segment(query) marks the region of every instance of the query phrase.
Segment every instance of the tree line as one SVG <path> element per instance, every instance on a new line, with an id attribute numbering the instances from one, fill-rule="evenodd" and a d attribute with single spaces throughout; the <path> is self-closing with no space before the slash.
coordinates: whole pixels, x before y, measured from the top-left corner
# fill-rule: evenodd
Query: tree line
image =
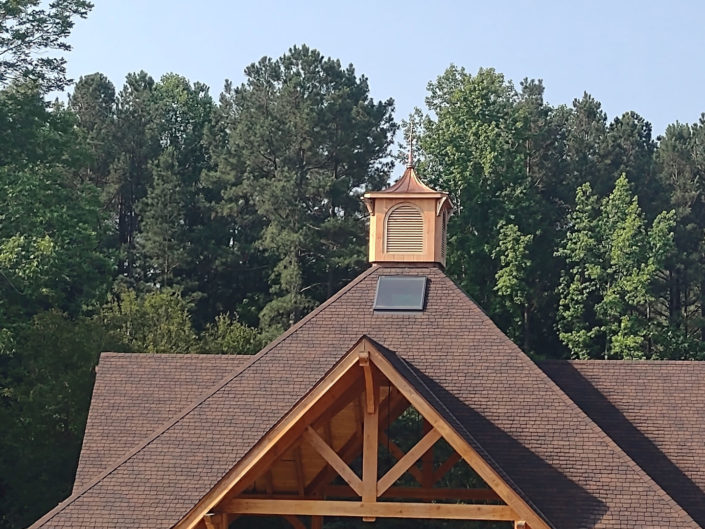
<path id="1" fill-rule="evenodd" d="M 174 73 L 155 79 L 145 72 L 129 73 L 119 90 L 103 73 L 84 75 L 71 87 L 66 102 L 46 100 L 48 92 L 68 87 L 63 59 L 36 59 L 37 50 L 63 50 L 75 17 L 86 17 L 91 5 L 79 0 L 60 0 L 47 7 L 33 1 L 0 0 L 0 503 L 0 527 L 24 527 L 70 493 L 99 351 L 251 354 L 302 317 L 366 268 L 367 221 L 360 194 L 387 186 L 394 169 L 394 140 L 401 124 L 395 123 L 393 99 L 374 101 L 366 77 L 306 46 L 294 47 L 277 59 L 265 57 L 247 67 L 242 85 L 227 83 L 216 100 L 205 85 Z M 537 357 L 702 359 L 705 340 L 705 216 L 702 187 L 705 170 L 705 117 L 692 124 L 673 123 L 656 139 L 646 119 L 631 111 L 609 121 L 599 102 L 586 93 L 569 106 L 546 103 L 542 81 L 526 79 L 517 86 L 490 68 L 471 74 L 452 65 L 429 85 L 425 105 L 409 117 L 417 126 L 418 170 L 428 183 L 451 194 L 457 209 L 449 222 L 447 271 L 526 352 Z"/>
<path id="2" fill-rule="evenodd" d="M 694 124 L 669 124 L 664 135 L 654 139 L 650 123 L 631 110 L 609 121 L 599 102 L 587 93 L 567 105 L 551 106 L 543 100 L 543 82 L 525 78 L 517 87 L 493 69 L 481 69 L 474 75 L 452 66 L 428 87 L 426 114 L 418 109 L 414 118 L 424 126 L 420 141 L 424 157 L 420 170 L 435 185 L 452 193 L 458 208 L 449 225 L 449 272 L 526 352 L 542 357 L 597 359 L 703 359 L 705 332 L 705 221 L 702 178 L 705 173 L 705 113 Z"/>

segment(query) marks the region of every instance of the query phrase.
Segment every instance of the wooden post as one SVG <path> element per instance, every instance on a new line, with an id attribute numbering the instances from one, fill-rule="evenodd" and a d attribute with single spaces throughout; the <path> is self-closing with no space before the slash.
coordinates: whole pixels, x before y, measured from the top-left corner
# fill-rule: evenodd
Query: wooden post
<path id="1" fill-rule="evenodd" d="M 323 517 L 321 516 L 312 516 L 311 521 L 311 529 L 322 529 L 323 525 Z"/>
<path id="2" fill-rule="evenodd" d="M 371 388 L 366 388 L 366 392 L 371 390 L 372 394 L 367 396 L 366 400 L 368 404 L 363 422 L 363 451 L 362 474 L 362 503 L 376 502 L 377 495 L 378 465 L 378 446 L 379 410 L 378 401 L 379 393 L 377 384 L 371 384 Z M 375 517 L 363 517 L 363 521 L 375 521 Z"/>
<path id="3" fill-rule="evenodd" d="M 297 486 L 299 496 L 304 496 L 305 492 L 305 481 L 303 465 L 302 456 L 301 446 L 297 445 L 294 451 L 295 463 L 296 468 Z"/>

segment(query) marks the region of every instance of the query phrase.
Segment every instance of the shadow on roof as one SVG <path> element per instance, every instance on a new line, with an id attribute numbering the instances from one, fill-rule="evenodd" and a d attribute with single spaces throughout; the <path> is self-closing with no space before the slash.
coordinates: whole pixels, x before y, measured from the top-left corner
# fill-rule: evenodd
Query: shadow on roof
<path id="1" fill-rule="evenodd" d="M 502 469 L 521 469 L 521 472 L 509 472 L 510 479 L 523 491 L 531 490 L 531 498 L 524 495 L 526 500 L 538 508 L 539 515 L 543 514 L 551 525 L 564 529 L 595 526 L 607 511 L 607 506 L 600 500 L 588 492 L 513 437 L 457 398 L 407 362 L 408 367 L 414 374 L 441 402 L 454 415 L 453 424 L 463 424 L 461 435 L 466 436 L 466 432 L 475 439 L 466 439 L 475 447 L 478 443 Z"/>
<path id="2" fill-rule="evenodd" d="M 705 493 L 686 475 L 647 437 L 637 428 L 589 381 L 572 365 L 567 362 L 547 362 L 539 365 L 544 371 L 600 428 L 670 496 L 700 525 L 705 527 Z"/>

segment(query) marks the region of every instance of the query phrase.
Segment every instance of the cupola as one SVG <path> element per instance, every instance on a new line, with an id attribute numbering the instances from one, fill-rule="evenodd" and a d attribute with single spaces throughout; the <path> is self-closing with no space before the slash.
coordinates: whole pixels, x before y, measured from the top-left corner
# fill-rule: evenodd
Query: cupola
<path id="1" fill-rule="evenodd" d="M 445 267 L 446 254 L 447 223 L 453 208 L 447 193 L 436 191 L 425 185 L 417 176 L 410 153 L 409 162 L 403 175 L 395 184 L 385 190 L 365 193 L 363 198 L 370 215 L 370 228 L 369 261 L 373 263 L 388 262 L 414 262 L 437 263 Z"/>

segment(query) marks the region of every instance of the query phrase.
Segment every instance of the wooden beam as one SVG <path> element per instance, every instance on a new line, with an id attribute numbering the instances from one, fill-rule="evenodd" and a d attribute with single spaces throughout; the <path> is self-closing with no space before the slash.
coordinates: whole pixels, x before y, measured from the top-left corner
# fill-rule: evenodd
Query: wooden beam
<path id="1" fill-rule="evenodd" d="M 404 452 L 381 430 L 379 434 L 380 440 L 380 445 L 388 449 L 392 456 L 399 461 L 404 456 Z M 422 483 L 422 472 L 414 465 L 409 467 L 408 471 L 421 486 Z"/>
<path id="2" fill-rule="evenodd" d="M 230 520 L 230 516 L 226 513 L 220 513 L 218 519 L 219 525 L 219 529 L 227 529 L 229 528 Z"/>
<path id="3" fill-rule="evenodd" d="M 304 523 L 295 515 L 283 515 L 282 517 L 288 521 L 291 526 L 295 529 L 307 529 Z"/>
<path id="4" fill-rule="evenodd" d="M 307 495 L 316 494 L 328 483 L 334 478 L 337 473 L 329 466 L 327 466 L 319 472 L 317 476 L 312 479 L 308 486 L 306 491 Z M 345 461 L 352 459 L 352 454 L 359 453 L 359 445 L 362 443 L 361 438 L 354 434 L 340 450 L 340 457 Z"/>
<path id="5" fill-rule="evenodd" d="M 377 496 L 381 495 L 390 487 L 436 443 L 441 437 L 440 433 L 435 429 L 431 429 L 425 436 L 400 459 L 377 483 Z"/>
<path id="6" fill-rule="evenodd" d="M 295 465 L 296 469 L 297 486 L 298 492 L 300 496 L 304 496 L 305 492 L 305 484 L 304 471 L 303 467 L 301 446 L 297 445 L 294 450 Z"/>
<path id="7" fill-rule="evenodd" d="M 362 338 L 317 385 L 287 413 L 285 417 L 263 436 L 255 446 L 175 525 L 173 529 L 193 529 L 201 520 L 204 514 L 209 512 L 228 495 L 237 496 L 259 475 L 289 449 L 294 442 L 302 435 L 303 430 L 339 399 L 342 394 L 360 377 L 354 368 L 358 362 L 358 352 L 367 348 L 370 342 Z"/>
<path id="8" fill-rule="evenodd" d="M 373 385 L 371 390 L 372 394 L 372 399 L 374 404 L 372 413 L 365 413 L 363 427 L 362 472 L 362 501 L 365 503 L 375 502 L 377 497 L 378 463 L 379 405 L 377 407 L 378 395 L 378 386 Z M 362 521 L 374 521 L 374 516 L 364 516 Z M 370 399 L 368 396 L 368 403 Z"/>
<path id="9" fill-rule="evenodd" d="M 483 501 L 501 501 L 498 495 L 490 489 L 442 488 L 402 487 L 391 487 L 384 492 L 380 497 L 402 499 L 431 500 Z M 331 485 L 326 488 L 326 493 L 330 496 L 338 498 L 353 498 L 357 497 L 356 493 L 350 488 L 344 485 Z M 267 496 L 261 495 L 261 499 Z M 246 497 L 252 497 L 250 494 Z"/>
<path id="10" fill-rule="evenodd" d="M 227 512 L 242 514 L 271 515 L 301 515 L 350 517 L 417 518 L 471 520 L 504 521 L 515 521 L 518 515 L 507 505 L 452 504 L 430 503 L 366 502 L 314 500 L 286 500 L 232 499 L 223 501 L 220 508 Z"/>
<path id="11" fill-rule="evenodd" d="M 414 408 L 436 429 L 441 433 L 444 438 L 494 491 L 499 495 L 502 500 L 520 515 L 512 520 L 525 519 L 533 529 L 551 529 L 549 525 L 533 510 L 519 494 L 510 487 L 493 467 L 483 459 L 480 455 L 426 400 L 392 365 L 371 343 L 367 343 L 366 348 L 370 353 L 370 359 L 382 373 L 407 399 Z"/>
<path id="12" fill-rule="evenodd" d="M 339 475 L 349 484 L 352 489 L 356 491 L 361 497 L 364 491 L 363 482 L 346 463 L 318 434 L 313 428 L 309 427 L 304 431 L 304 438 L 329 465 L 334 468 Z"/>
<path id="13" fill-rule="evenodd" d="M 434 482 L 433 480 L 434 470 L 434 463 L 433 450 L 427 450 L 423 455 L 421 460 L 422 486 L 425 487 L 432 487 Z M 423 433 L 426 434 L 433 429 L 428 421 L 424 418 L 423 423 Z"/>
<path id="14" fill-rule="evenodd" d="M 453 452 L 441 465 L 435 472 L 433 478 L 433 484 L 434 484 L 441 480 L 462 458 L 457 452 Z"/>
<path id="15" fill-rule="evenodd" d="M 363 370 L 365 383 L 365 389 L 366 411 L 369 414 L 374 413 L 377 402 L 374 396 L 374 392 L 375 386 L 371 367 L 369 359 L 369 354 L 366 350 L 359 353 L 359 363 Z"/>
<path id="16" fill-rule="evenodd" d="M 311 521 L 311 529 L 322 529 L 323 525 L 323 517 L 321 516 L 312 516 Z"/>
<path id="17" fill-rule="evenodd" d="M 514 528 L 517 529 L 528 529 L 528 527 L 525 521 L 515 521 Z"/>

